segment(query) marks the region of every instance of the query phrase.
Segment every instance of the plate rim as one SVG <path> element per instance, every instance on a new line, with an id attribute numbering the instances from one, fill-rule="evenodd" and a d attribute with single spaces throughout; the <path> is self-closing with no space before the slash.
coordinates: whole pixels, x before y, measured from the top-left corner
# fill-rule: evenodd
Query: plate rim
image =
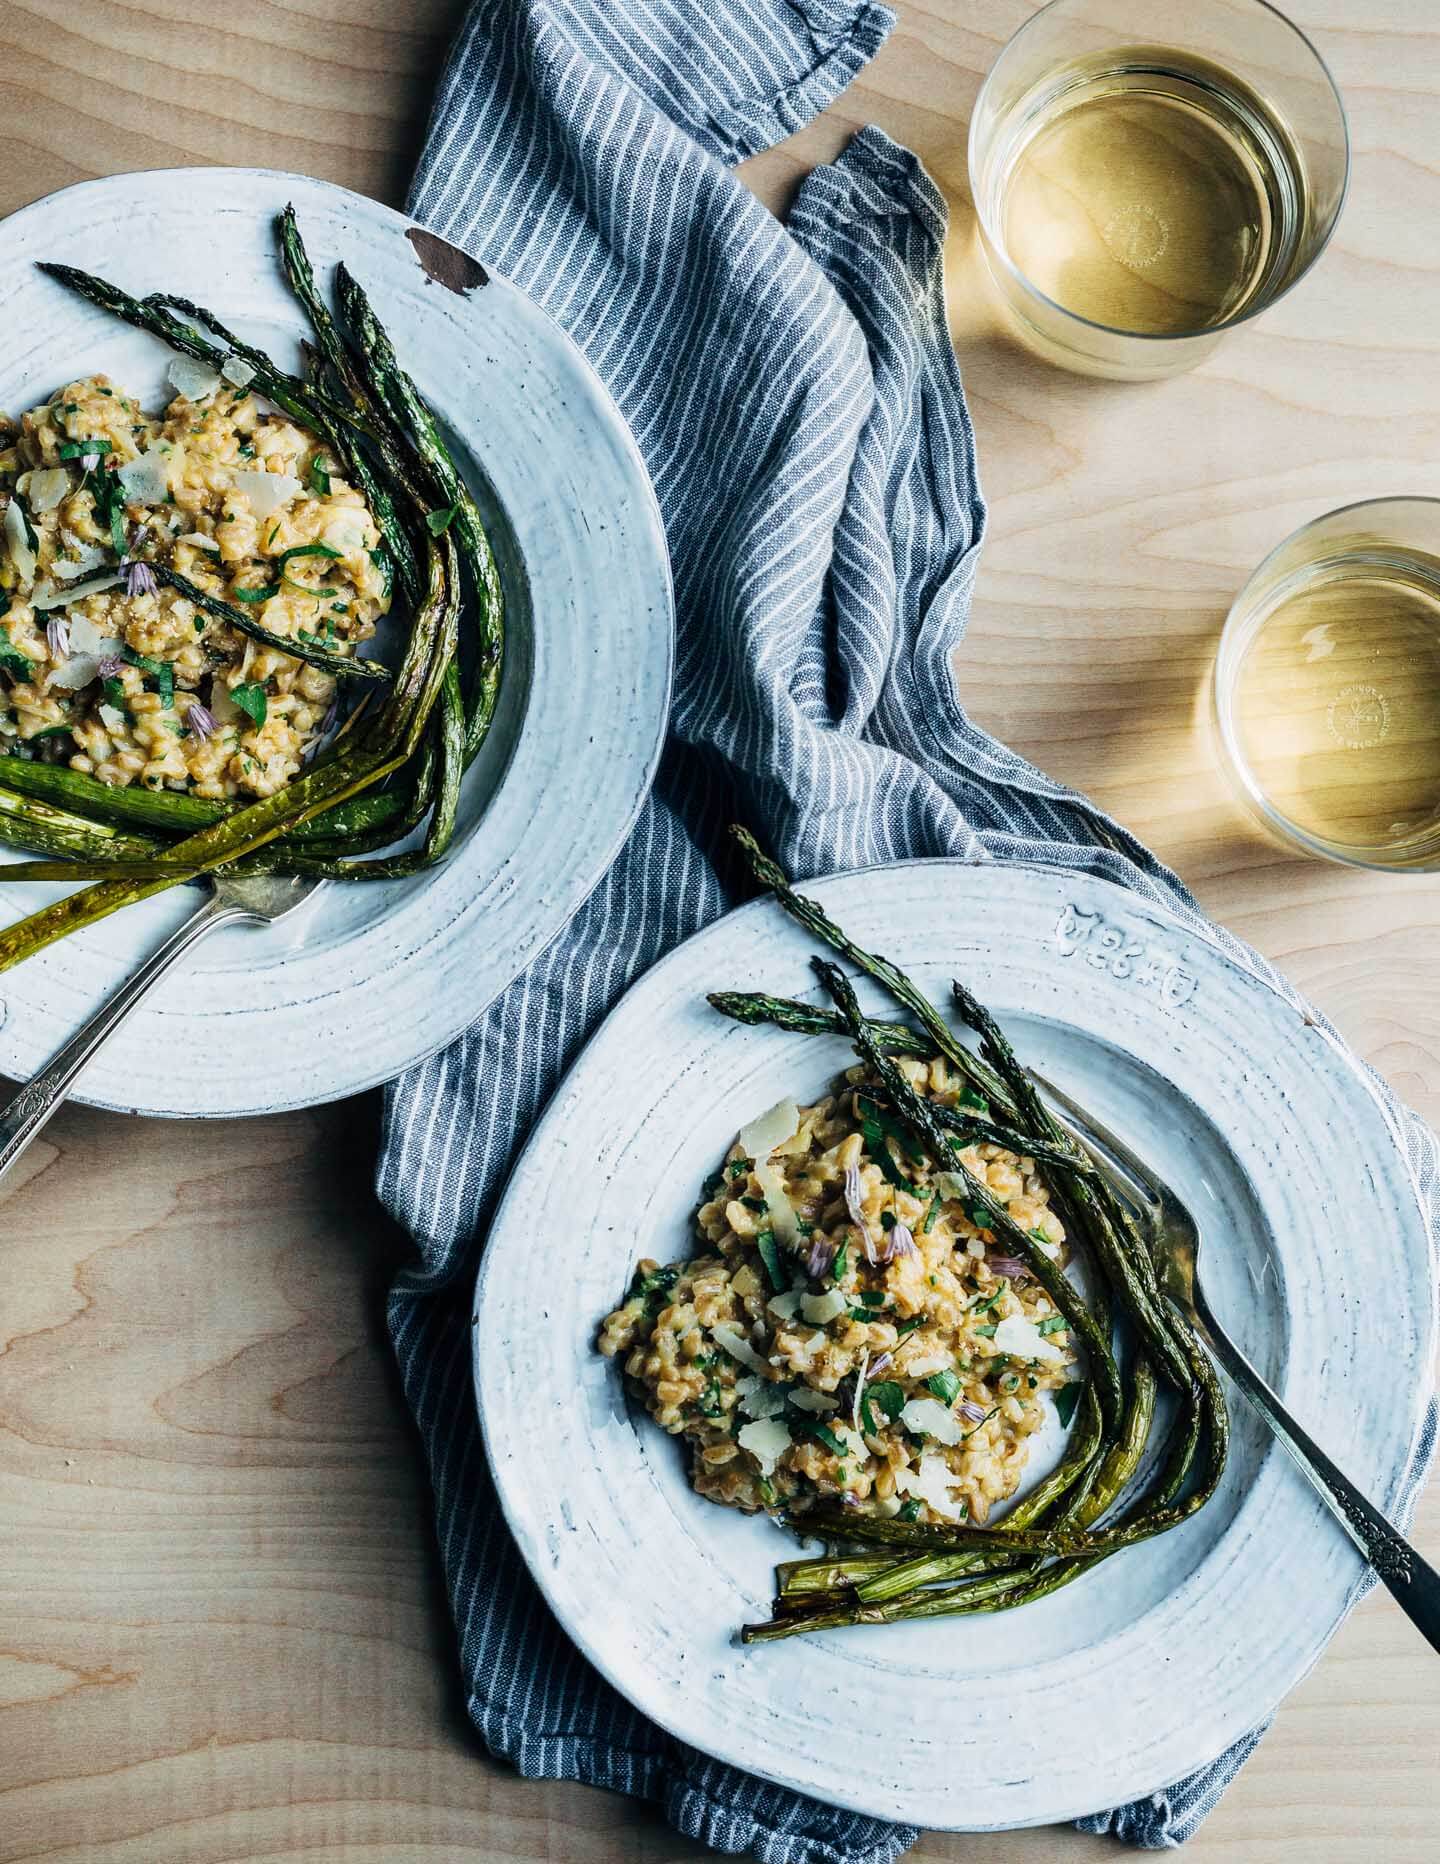
<path id="1" fill-rule="evenodd" d="M 482 1386 L 488 1375 L 483 1363 L 485 1291 L 497 1255 L 487 1244 L 479 1261 L 472 1298 L 471 1379 L 485 1459 L 506 1523 L 530 1577 L 566 1637 L 628 1704 L 675 1739 L 697 1746 L 717 1760 L 804 1796 L 817 1797 L 816 1782 L 789 1777 L 782 1769 L 761 1770 L 753 1759 L 696 1742 L 693 1735 L 670 1730 L 609 1660 L 605 1648 L 567 1614 L 528 1535 L 513 1527 L 509 1500 L 509 1472 L 487 1426 Z M 1278 984 L 1234 958 L 1209 922 L 1193 927 L 1181 920 L 1170 900 L 1130 888 L 1085 867 L 1050 861 L 1002 861 L 943 855 L 869 864 L 797 881 L 799 891 L 896 871 L 932 868 L 974 872 L 1002 869 L 1087 883 L 1128 906 L 1156 913 L 1173 929 L 1204 944 L 1225 967 L 1284 1007 L 1292 1008 Z M 522 1196 L 524 1169 L 532 1151 L 540 1151 L 565 1112 L 566 1087 L 634 994 L 658 974 L 679 963 L 690 947 L 749 915 L 781 911 L 768 892 L 740 903 L 674 945 L 632 983 L 587 1039 L 556 1086 L 513 1167 L 490 1224 L 493 1236 Z M 1416 1324 L 1420 1340 L 1421 1383 L 1413 1395 L 1414 1413 L 1402 1460 L 1398 1461 L 1379 1505 L 1392 1507 L 1393 1493 L 1414 1463 L 1437 1392 L 1436 1355 L 1440 1332 L 1440 1262 L 1432 1248 L 1426 1265 L 1429 1299 Z M 846 1789 L 842 1770 L 823 1792 L 832 1804 L 869 1817 L 922 1824 L 926 1829 L 976 1833 L 1030 1828 L 1084 1817 L 1100 1809 L 1092 1799 L 1025 1817 L 981 1822 L 882 1808 Z M 1260 1727 L 1313 1668 L 1370 1581 L 1363 1569 L 1354 1579 L 1278 1699 L 1257 1704 L 1248 1725 Z M 1377 1076 L 1331 1027 L 1316 1023 L 1335 1065 L 1366 1097 L 1396 1139 Z M 1425 1227 L 1420 1181 L 1398 1142 L 1390 1151 L 1408 1192 L 1407 1221 Z M 1175 1783 L 1168 1768 L 1162 1777 L 1126 1793 L 1127 1800 L 1159 1791 Z M 1268 1444 L 1266 1454 L 1284 1455 L 1277 1444 Z"/>
<path id="2" fill-rule="evenodd" d="M 348 1075 L 342 1086 L 325 1085 L 318 1093 L 301 1088 L 302 1074 L 295 1074 L 296 1090 L 252 1105 L 236 1103 L 222 1108 L 138 1105 L 122 1097 L 87 1090 L 83 1074 L 68 1097 L 80 1104 L 136 1117 L 181 1120 L 248 1118 L 303 1110 L 366 1093 L 427 1062 L 455 1042 L 564 931 L 604 879 L 634 827 L 652 791 L 667 740 L 673 703 L 677 648 L 674 576 L 665 524 L 649 469 L 633 432 L 609 388 L 577 342 L 544 306 L 491 262 L 429 224 L 425 218 L 329 180 L 263 165 L 181 164 L 89 178 L 70 183 L 0 217 L 0 247 L 18 223 L 45 217 L 76 197 L 121 194 L 135 181 L 173 187 L 192 182 L 208 187 L 255 178 L 309 195 L 327 195 L 389 218 L 398 233 L 417 228 L 472 256 L 485 270 L 487 281 L 522 299 L 583 374 L 611 434 L 634 468 L 632 490 L 639 493 L 644 532 L 652 545 L 664 622 L 656 628 L 664 647 L 655 733 L 624 817 L 593 850 L 560 918 L 483 1004 L 458 1004 L 454 1023 L 397 1067 L 392 1063 Z M 525 733 L 523 721 L 510 757 L 517 753 Z M 0 1027 L 11 1019 L 0 1013 Z M 494 795 L 505 786 L 503 774 Z"/>

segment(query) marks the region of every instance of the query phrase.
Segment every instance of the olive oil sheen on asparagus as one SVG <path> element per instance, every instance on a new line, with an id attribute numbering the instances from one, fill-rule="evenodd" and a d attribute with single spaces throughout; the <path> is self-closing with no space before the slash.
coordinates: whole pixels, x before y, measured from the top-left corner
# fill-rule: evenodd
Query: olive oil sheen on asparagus
<path id="1" fill-rule="evenodd" d="M 1003 245 L 1010 262 L 1055 305 L 1094 324 L 1147 336 L 1171 336 L 1214 329 L 1266 301 L 1290 269 L 1304 232 L 1307 208 L 1303 162 L 1281 119 L 1256 90 L 1220 67 L 1171 48 L 1132 46 L 1067 62 L 1018 104 L 998 139 L 996 184 Z"/>

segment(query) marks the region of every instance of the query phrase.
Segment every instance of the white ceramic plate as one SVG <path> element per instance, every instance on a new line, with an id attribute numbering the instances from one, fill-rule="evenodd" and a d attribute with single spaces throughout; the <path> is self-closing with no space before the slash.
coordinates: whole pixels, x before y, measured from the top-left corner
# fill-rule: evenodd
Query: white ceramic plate
<path id="1" fill-rule="evenodd" d="M 808 940 L 767 900 L 722 919 L 651 969 L 610 1016 L 562 1087 L 513 1176 L 485 1254 L 477 1299 L 476 1382 L 487 1447 L 507 1516 L 534 1576 L 568 1633 L 614 1686 L 674 1735 L 720 1758 L 821 1799 L 929 1827 L 985 1830 L 1071 1818 L 1154 1790 L 1208 1761 L 1267 1714 L 1321 1652 L 1361 1571 L 1356 1554 L 1300 1477 L 1239 1405 L 1224 1487 L 1190 1524 L 1110 1560 L 1066 1590 L 1011 1614 L 833 1633 L 745 1649 L 735 1627 L 767 1615 L 775 1561 L 795 1555 L 788 1536 L 696 1498 L 684 1479 L 681 1448 L 624 1400 L 618 1370 L 592 1352 L 597 1322 L 622 1295 L 636 1258 L 686 1256 L 699 1188 L 745 1120 L 787 1094 L 810 1099 L 852 1058 L 847 1044 L 734 1026 L 705 1005 L 706 990 L 749 987 L 817 999 Z M 1215 1306 L 1287 1401 L 1383 1508 L 1391 1504 L 1417 1435 L 1434 1351 L 1435 1289 L 1416 1193 L 1382 1107 L 1358 1067 L 1274 993 L 1159 909 L 1101 880 L 1047 870 L 921 861 L 808 886 L 860 943 L 885 951 L 943 1003 L 957 973 L 981 992 L 1028 1057 L 1146 1155 L 1188 1201 L 1208 1234 L 1206 1276 Z"/>
<path id="2" fill-rule="evenodd" d="M 452 1040 L 560 930 L 606 870 L 645 797 L 663 739 L 674 645 L 664 534 L 643 465 L 620 415 L 577 348 L 530 299 L 496 276 L 463 294 L 430 280 L 407 234 L 415 223 L 375 202 L 315 180 L 258 170 L 198 169 L 129 175 L 68 188 L 0 223 L 0 407 L 16 415 L 76 377 L 103 369 L 154 408 L 164 404 L 168 349 L 84 303 L 36 270 L 35 260 L 61 260 L 101 274 L 139 295 L 165 287 L 205 305 L 292 367 L 305 326 L 274 258 L 272 216 L 291 200 L 322 281 L 342 256 L 370 291 L 406 365 L 445 418 L 461 462 L 488 516 L 507 592 L 509 637 L 502 700 L 490 740 L 466 779 L 455 849 L 444 867 L 408 882 L 327 887 L 298 927 L 219 932 L 139 1011 L 82 1078 L 79 1097 L 100 1105 L 164 1115 L 236 1115 L 328 1101 L 385 1080 Z M 0 977 L 0 1073 L 26 1079 L 198 901 L 193 889 L 179 889 L 92 927 Z M 62 889 L 20 885 L 0 890 L 0 923 L 35 909 Z"/>

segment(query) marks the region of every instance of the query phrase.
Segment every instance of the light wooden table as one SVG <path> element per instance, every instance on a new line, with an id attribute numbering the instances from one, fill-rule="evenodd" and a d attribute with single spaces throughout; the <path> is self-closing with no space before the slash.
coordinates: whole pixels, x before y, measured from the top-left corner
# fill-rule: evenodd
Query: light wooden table
<path id="1" fill-rule="evenodd" d="M 650 1812 L 583 1788 L 521 1782 L 480 1752 L 463 1716 L 415 1451 L 378 1322 L 379 1295 L 401 1247 L 368 1198 L 375 1107 L 357 1104 L 233 1125 L 157 1126 L 72 1108 L 58 1119 L 0 1216 L 0 1859 L 209 1864 L 230 1860 L 637 1864 L 700 1858 Z M 964 127 L 982 72 L 1029 9 L 1024 0 L 902 0 L 900 30 L 828 117 L 746 173 L 771 202 L 870 119 L 920 151 L 955 203 L 951 299 L 993 517 L 961 682 L 983 723 L 1126 819 L 1186 876 L 1209 909 L 1284 965 L 1416 1106 L 1440 1119 L 1440 880 L 1379 880 L 1297 861 L 1253 837 L 1230 806 L 1195 710 L 1220 618 L 1243 573 L 1297 520 L 1366 493 L 1440 490 L 1440 44 L 1430 0 L 1294 0 L 1345 89 L 1356 146 L 1355 187 L 1336 246 L 1297 294 L 1195 375 L 1158 387 L 1095 386 L 1030 363 L 995 334 L 977 288 L 964 181 Z M 305 171 L 397 200 L 412 161 L 455 0 L 286 0 L 220 9 L 207 0 L 0 0 L 0 212 L 94 173 L 195 162 L 263 164 Z M 1440 1667 L 1383 1597 L 1354 1615 L 1191 1851 L 1202 1864 L 1398 1864 L 1435 1856 Z M 1104 1844 L 1053 1829 L 994 1838 L 932 1837 L 913 1856 L 973 1864 L 1099 1857 Z M 1430 1493 L 1417 1538 L 1440 1559 L 1440 1494 Z"/>

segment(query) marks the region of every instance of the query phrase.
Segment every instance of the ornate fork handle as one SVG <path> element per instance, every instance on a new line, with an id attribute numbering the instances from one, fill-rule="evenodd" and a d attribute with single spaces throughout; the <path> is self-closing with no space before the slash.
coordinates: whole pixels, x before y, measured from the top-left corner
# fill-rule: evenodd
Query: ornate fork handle
<path id="1" fill-rule="evenodd" d="M 1211 1310 L 1197 1278 L 1193 1287 L 1194 1317 L 1211 1352 L 1260 1413 L 1340 1521 L 1374 1571 L 1434 1649 L 1440 1652 L 1440 1574 L 1395 1530 L 1286 1409 L 1274 1392 L 1229 1338 Z"/>

